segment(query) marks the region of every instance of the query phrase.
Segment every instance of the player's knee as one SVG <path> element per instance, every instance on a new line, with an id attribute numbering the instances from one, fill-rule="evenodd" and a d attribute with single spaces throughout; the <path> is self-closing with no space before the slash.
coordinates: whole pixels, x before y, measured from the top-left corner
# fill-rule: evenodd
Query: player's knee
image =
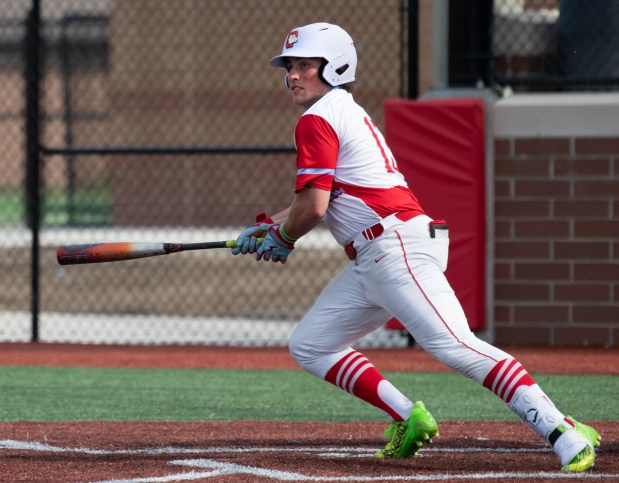
<path id="1" fill-rule="evenodd" d="M 299 366 L 303 367 L 305 362 L 309 360 L 308 350 L 306 342 L 304 342 L 302 338 L 298 337 L 294 331 L 289 339 L 288 344 L 289 353 L 293 359 Z"/>
<path id="2" fill-rule="evenodd" d="M 295 362 L 303 369 L 311 373 L 315 372 L 314 367 L 319 359 L 320 357 L 319 352 L 312 348 L 311 344 L 309 344 L 306 338 L 300 337 L 294 332 L 289 339 L 288 344 L 289 353 Z"/>

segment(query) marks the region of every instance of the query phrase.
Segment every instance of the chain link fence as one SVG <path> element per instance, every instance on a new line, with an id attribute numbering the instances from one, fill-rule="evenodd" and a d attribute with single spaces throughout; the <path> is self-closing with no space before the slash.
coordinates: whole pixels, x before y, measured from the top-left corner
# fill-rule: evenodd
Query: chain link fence
<path id="1" fill-rule="evenodd" d="M 233 238 L 262 211 L 273 213 L 288 205 L 293 195 L 295 173 L 292 134 L 300 112 L 284 90 L 283 70 L 268 67 L 269 58 L 280 52 L 284 37 L 291 27 L 324 20 L 342 25 L 355 39 L 360 61 L 354 95 L 382 129 L 384 99 L 408 96 L 408 59 L 413 56 L 408 22 L 419 3 L 411 0 L 307 0 L 301 3 L 290 0 L 174 0 L 5 0 L 0 3 L 0 132 L 0 227 L 5 254 L 0 263 L 0 341 L 29 340 L 110 343 L 284 344 L 290 331 L 324 286 L 348 260 L 326 231 L 319 229 L 302 239 L 287 266 L 254 262 L 250 257 L 232 257 L 226 249 L 184 253 L 136 261 L 61 268 L 55 261 L 57 245 L 109 241 L 195 242 Z M 566 86 L 565 76 L 580 80 L 569 85 L 606 86 L 609 79 L 617 81 L 617 17 L 613 10 L 619 2 L 501 1 L 494 2 L 494 75 L 502 84 L 535 88 L 540 77 L 552 77 L 555 87 Z M 386 329 L 363 341 L 360 345 L 407 345 L 407 336 Z M 605 19 L 615 27 L 602 30 L 597 23 Z M 33 24 L 35 7 L 40 10 L 40 25 Z"/>
<path id="2" fill-rule="evenodd" d="M 111 241 L 196 242 L 235 238 L 262 211 L 274 214 L 292 201 L 295 176 L 293 130 L 300 113 L 284 88 L 284 70 L 268 67 L 268 59 L 280 52 L 284 37 L 292 27 L 323 20 L 344 25 L 357 41 L 360 65 L 356 95 L 379 124 L 383 125 L 383 99 L 403 95 L 404 2 L 399 0 L 375 1 L 285 1 L 107 0 L 41 0 L 40 145 L 40 253 L 34 253 L 24 185 L 31 175 L 26 170 L 24 103 L 26 60 L 34 54 L 24 50 L 31 2 L 23 0 L 0 3 L 2 23 L 2 120 L 0 131 L 8 147 L 0 154 L 1 238 L 10 251 L 3 263 L 1 339 L 14 341 L 31 339 L 32 276 L 39 280 L 37 335 L 38 340 L 108 343 L 136 343 L 285 344 L 290 331 L 335 272 L 348 262 L 343 252 L 324 229 L 303 238 L 288 265 L 257 263 L 250 257 L 234 257 L 226 250 L 190 252 L 136 261 L 96 265 L 61 267 L 54 260 L 57 245 Z M 408 339 L 398 332 L 384 331 L 366 344 L 405 344 Z M 32 274 L 33 256 L 40 258 L 39 274 Z"/>
<path id="3" fill-rule="evenodd" d="M 494 0 L 494 10 L 492 40 L 494 81 L 501 86 L 508 86 L 515 91 L 619 91 L 619 0 Z"/>

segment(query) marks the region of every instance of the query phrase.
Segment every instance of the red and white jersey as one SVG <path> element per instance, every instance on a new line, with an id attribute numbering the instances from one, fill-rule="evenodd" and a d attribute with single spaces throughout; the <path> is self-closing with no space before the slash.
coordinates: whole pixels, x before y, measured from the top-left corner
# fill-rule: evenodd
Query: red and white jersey
<path id="1" fill-rule="evenodd" d="M 297 173 L 295 190 L 299 191 L 309 185 L 332 192 L 329 205 L 323 220 L 339 244 L 344 245 L 365 229 L 375 224 L 383 218 L 393 213 L 413 210 L 423 214 L 423 210 L 398 169 L 395 159 L 384 138 L 364 109 L 355 102 L 351 94 L 340 88 L 334 88 L 308 109 L 300 118 L 295 129 L 295 144 L 297 152 Z"/>

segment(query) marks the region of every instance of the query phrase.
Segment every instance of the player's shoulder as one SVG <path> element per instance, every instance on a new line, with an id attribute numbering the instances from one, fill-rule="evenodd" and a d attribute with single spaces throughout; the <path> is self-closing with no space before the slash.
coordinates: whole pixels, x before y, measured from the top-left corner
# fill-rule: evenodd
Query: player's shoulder
<path id="1" fill-rule="evenodd" d="M 328 122 L 333 128 L 337 130 L 342 126 L 347 124 L 354 118 L 359 115 L 359 111 L 362 110 L 354 100 L 351 94 L 342 89 L 334 89 L 330 91 L 318 101 L 305 111 L 302 117 L 305 116 L 311 117 L 316 116 L 321 118 Z"/>
<path id="2" fill-rule="evenodd" d="M 340 88 L 336 88 L 331 90 L 309 108 L 307 110 L 303 115 L 326 115 L 330 113 L 338 112 L 347 107 L 354 104 L 354 101 L 351 94 Z"/>

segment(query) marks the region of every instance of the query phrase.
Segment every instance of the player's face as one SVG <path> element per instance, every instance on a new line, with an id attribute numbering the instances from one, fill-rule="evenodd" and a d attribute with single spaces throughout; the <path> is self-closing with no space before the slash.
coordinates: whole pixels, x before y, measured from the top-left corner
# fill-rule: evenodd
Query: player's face
<path id="1" fill-rule="evenodd" d="M 287 57 L 288 83 L 295 104 L 308 108 L 312 105 L 328 92 L 333 88 L 320 80 L 318 73 L 322 60 L 315 58 L 305 58 Z"/>

